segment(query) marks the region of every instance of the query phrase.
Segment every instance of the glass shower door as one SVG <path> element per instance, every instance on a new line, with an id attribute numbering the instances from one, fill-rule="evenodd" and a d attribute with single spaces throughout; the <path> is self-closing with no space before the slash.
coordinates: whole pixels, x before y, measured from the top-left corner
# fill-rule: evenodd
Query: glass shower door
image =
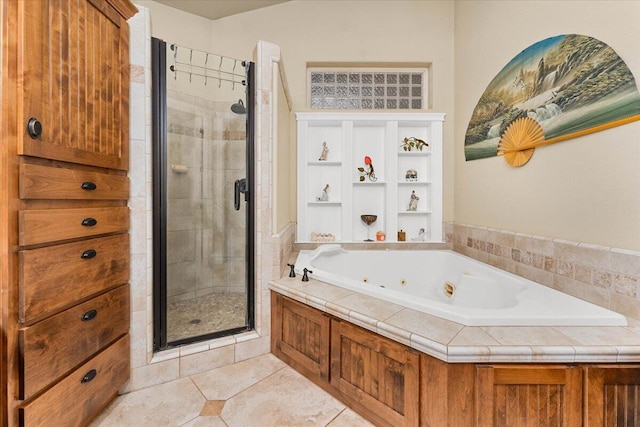
<path id="1" fill-rule="evenodd" d="M 153 66 L 165 71 L 164 86 L 157 89 L 163 100 L 154 111 L 161 117 L 158 133 L 164 135 L 164 141 L 157 144 L 157 196 L 158 223 L 163 223 L 164 227 L 157 227 L 157 244 L 164 239 L 164 250 L 158 248 L 154 261 L 164 266 L 164 272 L 159 268 L 154 273 L 158 308 L 154 322 L 158 349 L 235 333 L 253 328 L 252 233 L 252 221 L 249 185 L 251 172 L 247 167 L 251 156 L 249 124 L 253 114 L 243 106 L 251 105 L 245 94 L 251 94 L 249 73 L 252 65 L 237 69 L 238 61 L 220 56 L 213 60 L 213 54 L 172 45 L 166 50 L 157 54 L 166 61 Z M 214 78 L 223 75 L 210 73 L 205 65 L 210 61 L 224 64 L 225 60 L 236 69 L 224 76 L 233 79 L 230 83 Z"/>

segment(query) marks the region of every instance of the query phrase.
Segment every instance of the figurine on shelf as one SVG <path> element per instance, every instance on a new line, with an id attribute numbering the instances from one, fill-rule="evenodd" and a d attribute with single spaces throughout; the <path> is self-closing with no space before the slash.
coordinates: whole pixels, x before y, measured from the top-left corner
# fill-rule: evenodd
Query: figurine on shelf
<path id="1" fill-rule="evenodd" d="M 325 140 L 322 144 L 322 149 L 321 154 L 318 160 L 321 161 L 326 161 L 328 155 L 329 149 L 328 149 L 326 141 Z"/>
<path id="2" fill-rule="evenodd" d="M 329 184 L 326 184 L 326 185 L 323 190 L 321 196 L 316 198 L 317 201 L 328 201 L 329 199 L 328 194 Z"/>
<path id="3" fill-rule="evenodd" d="M 410 199 L 409 205 L 407 211 L 416 211 L 419 198 L 415 193 L 415 190 L 412 190 L 411 194 Z"/>
<path id="4" fill-rule="evenodd" d="M 369 180 L 373 182 L 377 181 L 377 177 L 375 176 L 374 169 L 371 158 L 369 156 L 365 156 L 364 161 L 366 167 L 358 167 L 357 169 L 360 174 L 359 181 L 365 181 L 365 176 L 369 178 Z"/>
<path id="5" fill-rule="evenodd" d="M 420 227 L 418 236 L 412 238 L 412 241 L 425 241 L 425 228 L 421 228 Z"/>
<path id="6" fill-rule="evenodd" d="M 405 181 L 410 182 L 414 182 L 418 180 L 418 174 L 416 170 L 414 169 L 408 169 L 405 176 Z"/>
<path id="7" fill-rule="evenodd" d="M 430 145 L 425 141 L 415 137 L 405 137 L 402 142 L 401 146 L 404 151 L 412 151 L 413 148 L 418 149 L 416 150 L 422 151 L 424 147 L 428 147 Z"/>
<path id="8" fill-rule="evenodd" d="M 313 242 L 331 242 L 335 241 L 335 237 L 333 234 L 329 233 L 324 233 L 312 232 L 310 236 L 310 240 Z"/>

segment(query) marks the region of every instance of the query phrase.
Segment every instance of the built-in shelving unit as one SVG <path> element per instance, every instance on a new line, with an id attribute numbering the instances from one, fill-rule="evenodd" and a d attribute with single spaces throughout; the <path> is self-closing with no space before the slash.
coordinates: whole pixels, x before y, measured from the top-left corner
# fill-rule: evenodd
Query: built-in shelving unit
<path id="1" fill-rule="evenodd" d="M 397 242 L 399 230 L 405 231 L 407 242 L 421 241 L 420 230 L 424 228 L 424 242 L 442 242 L 442 145 L 444 113 L 348 113 L 318 112 L 313 113 L 297 113 L 298 131 L 298 211 L 297 242 L 313 242 L 312 235 L 321 236 L 325 242 L 333 236 L 337 242 L 360 242 L 370 238 L 375 240 L 377 231 L 384 231 L 387 242 Z M 402 142 L 405 137 L 415 137 L 427 142 L 429 146 L 419 150 L 403 151 Z M 371 179 L 357 168 L 370 169 L 365 163 L 365 157 L 370 157 L 375 179 Z M 377 215 L 377 220 L 368 227 L 360 218 L 365 214 Z M 408 209 L 412 193 L 418 198 L 415 210 Z M 323 190 L 328 185 L 328 200 L 322 200 Z M 322 154 L 324 141 L 329 150 L 324 160 Z M 408 170 L 415 170 L 417 177 L 408 176 Z"/>

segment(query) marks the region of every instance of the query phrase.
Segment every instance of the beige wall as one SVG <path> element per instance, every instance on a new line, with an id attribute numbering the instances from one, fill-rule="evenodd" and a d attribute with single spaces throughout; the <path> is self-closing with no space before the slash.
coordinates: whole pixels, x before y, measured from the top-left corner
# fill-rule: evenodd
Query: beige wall
<path id="1" fill-rule="evenodd" d="M 273 234 L 285 228 L 288 224 L 296 221 L 295 205 L 291 197 L 291 184 L 292 176 L 291 172 L 296 170 L 295 142 L 290 131 L 292 118 L 283 71 L 279 63 L 274 63 L 273 78 L 274 95 L 276 95 L 274 102 L 274 109 L 276 113 L 274 117 L 275 142 L 274 147 L 275 152 L 273 165 L 274 169 L 273 174 L 275 180 L 273 188 L 274 193 Z M 292 179 L 295 180 L 295 174 Z"/>
<path id="2" fill-rule="evenodd" d="M 638 80 L 640 73 L 640 1 L 457 1 L 455 7 L 455 108 L 455 221 L 475 225 L 602 245 L 636 250 L 640 249 L 640 122 L 537 149 L 529 163 L 520 168 L 511 168 L 499 157 L 465 163 L 463 148 L 465 131 L 473 109 L 487 85 L 506 63 L 526 47 L 549 36 L 574 33 L 588 35 L 609 44 L 627 64 Z"/>

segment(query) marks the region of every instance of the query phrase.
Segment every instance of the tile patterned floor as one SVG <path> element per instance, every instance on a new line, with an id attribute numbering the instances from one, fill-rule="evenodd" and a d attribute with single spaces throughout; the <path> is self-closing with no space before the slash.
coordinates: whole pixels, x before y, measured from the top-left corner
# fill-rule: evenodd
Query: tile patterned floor
<path id="1" fill-rule="evenodd" d="M 348 427 L 367 427 L 372 425 L 271 354 L 268 354 L 235 364 L 120 396 L 92 423 L 90 427 L 166 426 L 185 427 L 301 427 L 305 426 Z"/>

